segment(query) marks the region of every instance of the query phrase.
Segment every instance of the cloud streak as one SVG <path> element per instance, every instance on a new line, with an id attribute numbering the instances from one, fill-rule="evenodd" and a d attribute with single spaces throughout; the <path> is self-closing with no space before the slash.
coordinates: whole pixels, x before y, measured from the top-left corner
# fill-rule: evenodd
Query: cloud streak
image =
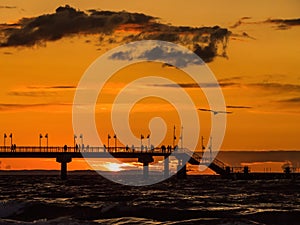
<path id="1" fill-rule="evenodd" d="M 259 88 L 265 89 L 263 90 L 268 90 L 280 92 L 286 93 L 287 92 L 300 92 L 300 85 L 295 84 L 291 84 L 273 83 L 251 83 L 246 85 Z"/>
<path id="2" fill-rule="evenodd" d="M 277 29 L 281 30 L 285 30 L 290 28 L 294 26 L 299 26 L 300 24 L 300 18 L 297 18 L 293 19 L 269 19 L 264 22 L 269 23 L 275 24 L 277 25 Z"/>
<path id="3" fill-rule="evenodd" d="M 55 86 L 29 86 L 26 88 L 33 89 L 74 89 L 77 87 L 74 85 L 57 85 Z"/>
<path id="4" fill-rule="evenodd" d="M 216 83 L 201 83 L 201 88 L 211 88 L 226 87 L 239 86 L 239 84 L 234 82 L 219 82 L 218 84 Z M 178 85 L 183 88 L 200 88 L 198 83 L 180 83 L 176 84 L 164 84 L 158 85 L 160 84 L 154 85 L 151 86 L 159 87 L 163 87 L 178 88 Z"/>
<path id="5" fill-rule="evenodd" d="M 300 97 L 293 97 L 295 98 L 291 98 L 280 100 L 277 102 L 286 103 L 298 103 L 299 105 L 300 101 Z"/>
<path id="6" fill-rule="evenodd" d="M 0 9 L 15 9 L 18 7 L 14 6 L 2 5 L 1 6 L 0 4 Z"/>
<path id="7" fill-rule="evenodd" d="M 76 86 L 72 85 L 57 85 L 53 86 L 29 86 L 24 89 L 18 90 L 9 91 L 7 94 L 11 96 L 15 96 L 32 97 L 50 97 L 55 95 L 59 93 L 58 92 L 76 89 Z"/>
<path id="8" fill-rule="evenodd" d="M 25 109 L 38 108 L 42 107 L 57 106 L 70 106 L 73 104 L 65 103 L 41 103 L 31 104 L 23 103 L 25 104 L 11 103 L 0 103 L 0 111 L 12 111 Z"/>
<path id="9" fill-rule="evenodd" d="M 226 108 L 235 109 L 249 109 L 253 108 L 249 106 L 235 105 L 230 105 L 226 106 Z"/>
<path id="10" fill-rule="evenodd" d="M 275 28 L 279 30 L 286 30 L 291 28 L 294 26 L 299 26 L 300 24 L 300 18 L 288 18 L 290 19 L 277 18 L 269 19 L 261 21 L 248 21 L 248 20 L 253 18 L 250 17 L 244 17 L 240 19 L 231 26 L 228 28 L 234 29 L 240 27 L 241 25 L 248 24 L 275 24 L 276 26 Z M 245 21 L 246 19 L 247 21 Z"/>
<path id="11" fill-rule="evenodd" d="M 43 44 L 48 41 L 55 41 L 65 37 L 69 37 L 74 35 L 89 34 L 100 34 L 99 40 L 100 44 L 104 41 L 105 37 L 109 37 L 106 41 L 109 43 L 125 43 L 140 40 L 159 40 L 179 43 L 191 49 L 206 62 L 210 62 L 217 56 L 227 57 L 226 52 L 228 38 L 232 33 L 228 30 L 219 26 L 209 27 L 200 27 L 174 26 L 161 23 L 155 17 L 139 13 L 131 13 L 123 11 L 119 12 L 90 10 L 87 12 L 79 11 L 67 5 L 66 6 L 57 8 L 55 13 L 42 15 L 30 18 L 24 18 L 20 20 L 15 24 L 2 24 L 0 30 L 4 38 L 0 43 L 0 47 L 16 47 L 20 46 L 27 47 Z M 119 40 L 114 35 L 116 31 L 121 32 L 126 35 Z"/>

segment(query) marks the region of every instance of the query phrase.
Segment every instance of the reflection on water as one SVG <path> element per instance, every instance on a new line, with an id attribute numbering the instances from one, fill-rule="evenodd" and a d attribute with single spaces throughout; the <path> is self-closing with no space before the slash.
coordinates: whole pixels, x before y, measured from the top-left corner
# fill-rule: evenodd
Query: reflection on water
<path id="1" fill-rule="evenodd" d="M 144 187 L 130 187 L 113 183 L 97 175 L 71 175 L 67 181 L 60 181 L 57 176 L 44 175 L 32 176 L 0 176 L 0 224 L 10 224 L 26 220 L 30 225 L 34 220 L 39 222 L 34 224 L 123 224 L 233 224 L 233 220 L 237 224 L 289 224 L 296 224 L 300 216 L 300 180 L 261 180 L 241 181 L 225 180 L 215 176 L 200 177 L 196 176 L 190 176 L 185 180 L 170 179 L 161 183 Z"/>

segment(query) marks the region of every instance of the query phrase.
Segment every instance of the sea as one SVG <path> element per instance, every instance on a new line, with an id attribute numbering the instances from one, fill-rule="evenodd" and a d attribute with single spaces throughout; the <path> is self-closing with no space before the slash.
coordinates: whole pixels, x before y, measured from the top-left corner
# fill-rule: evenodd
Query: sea
<path id="1" fill-rule="evenodd" d="M 177 224 L 234 225 L 264 225 L 268 224 L 277 225 L 300 224 L 300 179 L 256 180 L 240 180 L 224 179 L 215 175 L 189 176 L 185 179 L 179 179 L 174 176 L 162 182 L 148 186 L 127 186 L 115 183 L 91 171 L 78 173 L 70 172 L 67 181 L 59 180 L 58 171 L 50 173 L 45 172 L 35 173 L 27 171 L 16 173 L 7 173 L 0 175 L 0 225 L 20 224 L 29 225 L 65 224 L 69 225 L 86 224 L 115 224 L 119 225 L 132 224 L 160 224 L 173 225 Z"/>

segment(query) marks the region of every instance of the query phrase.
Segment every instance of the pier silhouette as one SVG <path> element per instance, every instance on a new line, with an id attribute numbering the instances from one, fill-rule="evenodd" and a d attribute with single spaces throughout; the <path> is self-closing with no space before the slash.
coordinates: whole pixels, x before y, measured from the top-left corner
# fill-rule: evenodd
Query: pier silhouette
<path id="1" fill-rule="evenodd" d="M 249 166 L 239 167 L 234 167 L 226 164 L 217 158 L 206 158 L 202 157 L 204 151 L 192 151 L 186 148 L 169 148 L 167 151 L 165 147 L 144 149 L 140 147 L 129 148 L 128 146 L 122 147 L 113 146 L 115 147 L 94 147 L 88 146 L 81 148 L 75 145 L 74 147 L 62 146 L 50 146 L 46 147 L 40 146 L 20 146 L 12 145 L 11 147 L 7 146 L 0 146 L 0 158 L 52 158 L 61 164 L 61 179 L 67 179 L 67 164 L 72 162 L 72 159 L 81 158 L 95 158 L 99 159 L 112 158 L 126 158 L 137 159 L 137 161 L 143 164 L 143 175 L 144 179 L 147 179 L 149 175 L 149 164 L 155 161 L 153 157 L 164 157 L 164 162 L 163 173 L 166 178 L 169 177 L 169 164 L 170 162 L 169 157 L 171 154 L 178 160 L 177 177 L 183 180 L 187 175 L 187 163 L 194 165 L 205 165 L 217 174 L 222 176 L 222 177 L 234 179 L 257 179 L 292 178 L 300 175 L 300 173 L 295 172 L 293 168 L 287 168 L 281 173 L 252 173 L 248 167 Z"/>
<path id="2" fill-rule="evenodd" d="M 148 178 L 149 170 L 148 165 L 154 161 L 154 157 L 164 157 L 164 176 L 169 177 L 169 155 L 175 156 L 178 161 L 178 168 L 181 168 L 176 175 L 180 178 L 185 178 L 187 173 L 186 166 L 187 162 L 193 165 L 198 165 L 203 164 L 208 165 L 208 167 L 218 174 L 222 175 L 226 175 L 226 164 L 215 158 L 211 163 L 209 159 L 202 158 L 202 152 L 193 152 L 185 148 L 169 148 L 167 151 L 164 147 L 160 148 L 151 148 L 147 150 L 139 147 L 129 148 L 128 146 L 122 147 L 92 147 L 88 146 L 84 148 L 74 147 L 64 146 L 50 146 L 46 147 L 38 146 L 16 146 L 12 147 L 6 146 L 0 146 L 0 158 L 54 158 L 57 162 L 61 164 L 61 179 L 67 179 L 67 164 L 73 161 L 71 159 L 80 158 L 95 158 L 102 159 L 114 157 L 115 158 L 136 158 L 138 162 L 143 163 L 143 172 L 144 178 Z"/>

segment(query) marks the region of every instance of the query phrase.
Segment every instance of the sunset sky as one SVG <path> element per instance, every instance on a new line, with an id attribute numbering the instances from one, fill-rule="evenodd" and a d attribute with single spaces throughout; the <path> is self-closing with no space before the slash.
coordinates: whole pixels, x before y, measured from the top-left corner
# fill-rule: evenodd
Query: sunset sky
<path id="1" fill-rule="evenodd" d="M 153 39 L 171 41 L 184 46 L 194 51 L 195 44 L 202 45 L 206 37 L 217 49 L 209 48 L 199 53 L 217 78 L 222 89 L 228 110 L 234 112 L 227 115 L 227 130 L 221 150 L 300 150 L 299 132 L 300 128 L 300 11 L 300 2 L 296 0 L 292 1 L 204 1 L 195 0 L 150 1 L 74 1 L 0 0 L 0 145 L 3 145 L 3 134 L 13 133 L 14 142 L 19 146 L 39 144 L 39 134 L 49 134 L 49 145 L 60 146 L 73 144 L 72 105 L 76 88 L 83 74 L 93 61 L 112 48 L 134 40 Z M 118 72 L 107 85 L 102 98 L 97 99 L 96 122 L 102 126 L 97 128 L 101 137 L 106 144 L 107 133 L 114 134 L 109 121 L 111 103 L 118 90 L 130 80 L 141 75 L 181 76 L 181 71 L 153 63 L 146 65 L 134 65 Z M 151 103 L 161 108 L 166 106 L 167 110 L 159 112 L 150 107 L 145 107 L 147 100 L 132 110 L 132 130 L 136 135 L 148 133 L 147 124 L 152 116 L 158 115 L 166 119 L 168 133 L 172 132 L 174 122 L 180 128 L 178 117 L 166 102 L 155 99 Z M 119 18 L 111 18 L 109 23 L 100 27 L 92 23 L 100 10 L 119 12 Z M 210 128 L 211 113 L 199 111 L 198 115 L 201 122 L 201 135 L 205 136 L 207 142 Z M 197 92 L 191 87 L 184 88 L 193 98 L 196 106 L 200 108 L 208 107 L 203 95 Z M 27 162 L 7 160 L 5 164 L 10 164 L 14 168 L 28 168 Z M 67 4 L 74 9 L 74 17 L 56 9 Z M 212 40 L 211 35 L 216 31 L 221 32 L 228 31 L 222 36 Z M 56 164 L 43 160 L 40 167 L 50 168 Z M 171 140 L 170 135 L 163 140 L 167 145 Z M 128 13 L 143 13 L 145 16 L 134 16 Z M 71 167 L 81 168 L 86 166 L 79 167 L 79 161 Z M 131 22 L 126 21 L 129 15 L 133 18 Z M 75 18 L 72 24 L 67 21 L 71 18 Z M 75 23 L 76 29 L 71 28 Z M 181 26 L 187 27 L 185 31 Z M 206 27 L 204 31 L 199 28 Z"/>

